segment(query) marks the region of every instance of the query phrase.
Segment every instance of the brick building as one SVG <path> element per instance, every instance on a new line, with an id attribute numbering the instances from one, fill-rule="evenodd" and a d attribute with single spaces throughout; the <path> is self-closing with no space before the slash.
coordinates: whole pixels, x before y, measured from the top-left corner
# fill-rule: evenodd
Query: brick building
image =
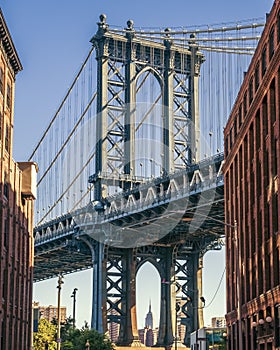
<path id="1" fill-rule="evenodd" d="M 247 72 L 227 124 L 224 131 L 225 143 L 225 159 L 224 170 L 225 192 L 226 248 L 227 276 L 227 312 L 226 316 L 228 331 L 228 349 L 237 350 L 280 349 L 280 241 L 279 220 L 280 214 L 279 191 L 280 169 L 280 144 L 279 140 L 280 106 L 280 1 L 276 0 L 267 18 L 264 30 Z"/>
<path id="2" fill-rule="evenodd" d="M 0 247 L 1 251 L 0 270 L 0 291 L 1 295 L 0 312 L 0 350 L 24 350 L 31 349 L 32 311 L 32 292 L 33 242 L 32 233 L 33 201 L 35 197 L 36 164 L 29 162 L 17 163 L 12 159 L 14 96 L 14 87 L 16 74 L 22 69 L 21 64 L 14 46 L 1 9 L 0 10 Z"/>
<path id="3" fill-rule="evenodd" d="M 56 306 L 51 305 L 47 306 L 42 306 L 37 302 L 33 302 L 33 310 L 36 311 L 37 315 L 38 315 L 38 319 L 42 319 L 41 318 L 48 320 L 50 322 L 54 321 L 53 320 L 58 318 L 58 307 Z M 67 318 L 67 309 L 65 306 L 61 306 L 60 309 L 60 315 L 61 323 L 65 323 L 65 322 Z"/>

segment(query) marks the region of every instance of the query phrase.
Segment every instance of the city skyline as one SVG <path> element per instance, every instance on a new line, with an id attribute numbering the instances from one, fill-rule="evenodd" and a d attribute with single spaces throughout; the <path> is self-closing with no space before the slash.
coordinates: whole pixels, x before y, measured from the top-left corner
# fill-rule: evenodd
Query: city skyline
<path id="1" fill-rule="evenodd" d="M 14 8 L 4 1 L 2 6 L 19 55 L 23 58 L 24 70 L 17 79 L 16 97 L 15 132 L 15 138 L 16 142 L 14 156 L 16 160 L 26 159 L 31 152 L 32 148 L 44 130 L 42 126 L 47 124 L 63 96 L 75 72 L 79 67 L 79 63 L 84 59 L 85 53 L 90 46 L 88 42 L 96 27 L 95 23 L 100 13 L 104 12 L 108 14 L 108 22 L 117 25 L 124 26 L 128 18 L 137 17 L 137 25 L 149 26 L 175 25 L 187 25 L 196 23 L 178 23 L 178 21 L 186 21 L 177 13 L 171 18 L 166 15 L 161 20 L 143 16 L 141 21 L 141 14 L 129 13 L 128 9 L 121 15 L 126 16 L 125 20 L 115 16 L 113 10 L 108 6 L 98 6 L 89 16 L 84 12 L 89 12 L 84 10 L 78 13 L 87 19 L 82 23 L 82 17 L 77 32 L 82 38 L 74 37 L 75 49 L 80 52 L 76 52 L 70 64 L 63 68 L 63 63 L 72 52 L 72 48 L 68 41 L 67 30 L 71 33 L 70 29 L 70 15 L 74 17 L 75 5 L 64 11 L 69 17 L 64 18 L 68 26 L 66 30 L 57 22 L 63 18 L 63 9 L 57 7 L 57 13 L 52 13 L 54 3 L 49 2 L 49 6 L 39 10 L 33 1 L 33 14 L 27 13 L 28 7 L 23 9 L 18 1 L 18 7 Z M 69 293 L 69 300 L 66 304 L 71 305 L 66 309 L 71 310 L 72 301 L 70 296 L 73 288 L 77 287 L 79 291 L 77 297 L 77 320 L 79 317 L 78 327 L 83 323 L 83 319 L 79 312 L 86 309 L 86 304 L 80 304 L 81 300 L 89 299 L 90 293 L 84 293 L 84 288 L 88 292 L 92 289 L 91 276 L 88 270 L 79 274 L 81 280 L 76 279 L 77 274 L 65 276 L 65 282 L 62 293 L 62 301 L 67 300 Z M 204 273 L 207 290 L 205 290 L 206 306 L 214 294 L 223 271 L 220 267 L 225 265 L 223 254 L 216 253 L 207 253 L 204 263 L 206 267 Z M 34 300 L 44 304 L 45 293 L 46 287 L 52 300 L 50 304 L 56 304 L 56 288 L 57 280 L 46 282 L 40 282 L 35 285 L 34 292 Z M 54 15 L 54 28 L 49 29 L 49 39 L 47 32 L 41 32 L 42 38 L 34 36 L 27 31 L 35 31 L 37 25 L 41 30 L 48 28 L 48 23 L 42 15 L 45 10 L 44 15 Z M 270 10 L 270 4 L 265 6 L 259 2 L 257 6 L 254 1 L 254 16 L 245 16 L 248 12 L 244 11 L 239 19 L 257 17 L 264 16 L 266 11 Z M 225 20 L 236 20 L 236 18 L 230 18 L 230 11 L 225 17 L 209 12 L 209 22 L 204 15 L 201 19 L 202 23 L 221 22 Z M 160 283 L 159 276 L 153 274 L 153 269 L 148 269 L 149 280 L 154 281 L 153 276 L 157 276 L 156 280 L 157 284 L 153 288 L 156 292 L 152 304 L 159 304 L 158 292 Z M 52 72 L 57 81 L 54 85 L 52 80 L 48 80 L 48 72 Z M 83 312 L 89 323 L 91 307 L 88 312 Z M 87 278 L 88 284 L 81 287 L 80 283 Z M 36 79 L 37 76 L 46 83 L 41 85 Z M 207 261 L 212 255 L 211 271 Z M 23 30 L 24 18 L 27 23 L 28 29 Z M 47 72 L 40 72 L 40 67 L 46 67 Z M 61 61 L 62 50 L 66 56 Z M 218 311 L 222 296 L 216 306 Z M 53 55 L 53 51 L 59 52 L 58 56 Z M 37 48 L 45 45 L 44 50 Z M 31 96 L 26 95 L 28 88 Z M 190 15 L 188 22 L 194 18 Z M 22 134 L 29 136 L 23 139 Z M 65 42 L 68 42 L 66 46 L 61 45 Z M 219 312 L 214 316 L 221 316 Z M 220 3 L 216 2 L 217 9 Z M 48 56 L 49 63 L 45 61 Z M 45 92 L 37 94 L 40 90 Z M 140 279 L 138 286 L 142 285 Z M 237 15 L 232 11 L 232 16 Z M 41 17 L 42 23 L 38 23 Z M 35 51 L 41 51 L 41 55 Z M 213 266 L 216 270 L 213 274 Z M 51 92 L 48 97 L 47 91 Z M 35 100 L 39 101 L 34 105 Z M 33 127 L 29 128 L 32 122 Z M 39 119 L 38 115 L 43 115 Z M 35 40 L 36 44 L 31 42 Z"/>

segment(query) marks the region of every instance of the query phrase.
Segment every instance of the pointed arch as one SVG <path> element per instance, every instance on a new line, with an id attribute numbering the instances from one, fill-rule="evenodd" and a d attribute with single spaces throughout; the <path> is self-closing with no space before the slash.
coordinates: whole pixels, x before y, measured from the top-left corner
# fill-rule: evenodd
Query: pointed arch
<path id="1" fill-rule="evenodd" d="M 163 85 L 163 80 L 160 74 L 157 70 L 152 67 L 148 66 L 150 67 L 145 67 L 139 71 L 136 75 L 135 79 L 136 81 L 136 85 L 137 85 L 139 77 L 146 72 L 149 71 L 152 73 L 158 82 L 162 91 Z"/>

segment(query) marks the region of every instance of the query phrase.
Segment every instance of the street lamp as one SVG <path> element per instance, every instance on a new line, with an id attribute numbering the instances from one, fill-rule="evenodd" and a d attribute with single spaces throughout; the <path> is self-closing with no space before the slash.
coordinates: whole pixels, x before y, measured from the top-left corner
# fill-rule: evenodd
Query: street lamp
<path id="1" fill-rule="evenodd" d="M 75 315 L 76 311 L 75 313 L 76 309 L 76 293 L 78 289 L 76 288 L 75 287 L 72 293 L 71 297 L 73 297 L 73 327 L 75 330 Z"/>
<path id="2" fill-rule="evenodd" d="M 60 320 L 61 316 L 60 309 L 60 302 L 61 290 L 61 286 L 64 282 L 62 281 L 63 277 L 62 275 L 59 275 L 58 282 L 58 287 L 57 285 L 58 291 L 58 316 L 57 333 L 57 350 L 60 350 L 61 346 L 60 329 Z"/>

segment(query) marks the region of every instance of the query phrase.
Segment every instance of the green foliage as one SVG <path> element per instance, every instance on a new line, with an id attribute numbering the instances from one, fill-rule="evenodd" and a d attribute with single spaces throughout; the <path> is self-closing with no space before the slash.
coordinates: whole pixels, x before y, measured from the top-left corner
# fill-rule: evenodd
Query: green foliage
<path id="1" fill-rule="evenodd" d="M 90 346 L 90 350 L 98 349 L 99 350 L 114 350 L 113 346 L 110 340 L 103 335 L 94 330 L 89 329 L 87 322 L 81 329 L 73 329 L 73 320 L 69 317 L 61 326 L 61 340 L 62 338 L 61 349 L 64 350 L 85 350 L 85 345 L 88 340 Z M 45 349 L 45 343 L 48 342 L 48 350 L 57 350 L 56 336 L 56 332 L 57 328 L 56 322 L 51 323 L 44 319 L 40 319 L 38 327 L 38 332 L 34 334 L 34 350 L 40 350 Z"/>
<path id="2" fill-rule="evenodd" d="M 72 328 L 68 334 L 68 338 L 63 341 L 61 348 L 64 350 L 85 350 L 85 345 L 88 340 L 89 342 L 91 350 L 97 349 L 100 350 L 110 350 L 114 349 L 111 343 L 111 341 L 101 334 L 94 330 L 91 330 L 87 328 L 83 327 L 81 330 Z"/>
<path id="3" fill-rule="evenodd" d="M 40 319 L 39 321 L 38 328 L 38 332 L 35 332 L 33 338 L 33 349 L 36 350 L 40 350 L 45 349 L 45 345 L 47 341 L 48 343 L 48 349 L 51 350 L 56 350 L 57 346 L 55 339 L 56 339 L 56 326 L 52 324 L 45 319 Z"/>

